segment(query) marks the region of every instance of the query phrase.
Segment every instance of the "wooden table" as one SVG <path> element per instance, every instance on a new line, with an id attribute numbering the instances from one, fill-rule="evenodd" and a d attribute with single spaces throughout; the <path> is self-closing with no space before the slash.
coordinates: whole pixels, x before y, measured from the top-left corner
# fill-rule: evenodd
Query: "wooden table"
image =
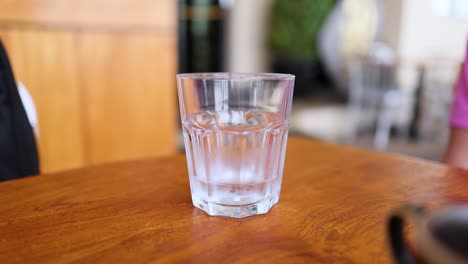
<path id="1" fill-rule="evenodd" d="M 160 159 L 117 163 L 0 183 L 0 263 L 67 263 L 71 262 L 96 263 L 141 263 L 145 262 L 186 263 L 318 263 L 389 263 L 390 259 L 385 234 L 385 219 L 391 209 L 405 201 L 421 201 L 433 208 L 451 201 L 468 200 L 468 172 L 406 157 L 400 157 L 340 146 L 331 145 L 303 138 L 289 138 L 281 200 L 268 214 L 241 219 L 211 217 L 192 207 L 185 159 L 183 155 Z"/>

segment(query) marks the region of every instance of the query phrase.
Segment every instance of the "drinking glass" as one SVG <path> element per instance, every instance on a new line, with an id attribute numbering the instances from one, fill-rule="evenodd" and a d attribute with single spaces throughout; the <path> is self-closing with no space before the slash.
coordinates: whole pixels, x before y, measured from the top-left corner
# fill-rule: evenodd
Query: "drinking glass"
<path id="1" fill-rule="evenodd" d="M 238 218 L 265 213 L 278 202 L 281 187 L 287 140 L 294 81 L 294 76 L 289 74 L 251 73 L 194 73 L 192 74 L 177 74 L 177 81 L 181 120 L 184 138 L 193 205 L 211 215 L 218 215 Z"/>

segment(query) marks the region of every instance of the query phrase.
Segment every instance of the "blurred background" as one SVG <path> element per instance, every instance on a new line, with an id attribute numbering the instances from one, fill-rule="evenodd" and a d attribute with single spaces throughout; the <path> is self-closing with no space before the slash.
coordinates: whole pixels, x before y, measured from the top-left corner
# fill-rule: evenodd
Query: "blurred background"
<path id="1" fill-rule="evenodd" d="M 437 160 L 443 156 L 448 134 L 448 118 L 454 84 L 465 53 L 468 33 L 468 0 L 178 0 L 81 0 L 6 0 L 0 2 L 0 37 L 7 47 L 17 79 L 25 85 L 33 97 L 38 115 L 38 139 L 42 171 L 49 172 L 113 161 L 170 155 L 182 147 L 179 126 L 175 82 L 176 72 L 214 72 L 218 71 L 290 73 L 296 75 L 296 81 L 291 124 L 291 134 L 299 134 L 327 141 Z"/>

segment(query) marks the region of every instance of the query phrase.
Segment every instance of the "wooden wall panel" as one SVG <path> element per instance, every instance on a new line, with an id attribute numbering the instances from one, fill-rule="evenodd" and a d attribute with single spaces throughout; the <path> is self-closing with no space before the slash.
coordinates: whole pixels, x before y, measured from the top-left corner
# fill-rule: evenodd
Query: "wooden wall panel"
<path id="1" fill-rule="evenodd" d="M 176 0 L 81 0 L 0 0 L 0 37 L 5 41 L 17 78 L 25 83 L 37 105 L 39 116 L 40 137 L 39 142 L 42 173 L 113 161 L 151 157 L 171 154 L 176 151 L 177 116 L 175 80 L 177 56 L 175 23 Z"/>
<path id="2" fill-rule="evenodd" d="M 80 111 L 80 91 L 77 65 L 76 48 L 76 38 L 73 33 L 65 32 L 52 32 L 39 30 L 7 28 L 0 31 L 0 35 L 8 51 L 17 80 L 22 81 L 30 92 L 35 102 L 38 113 L 40 135 L 38 140 L 41 162 L 41 169 L 47 172 L 70 168 L 84 166 L 84 160 L 82 126 Z"/>
<path id="3" fill-rule="evenodd" d="M 2 0 L 0 3 L 0 22 L 34 24 L 63 27 L 70 26 L 91 29 L 102 28 L 102 27 L 118 29 L 157 29 L 163 31 L 170 31 L 175 30 L 176 18 L 176 0 L 68 0 Z"/>
<path id="4" fill-rule="evenodd" d="M 80 69 L 87 69 L 82 74 L 82 84 L 85 94 L 83 98 L 83 106 L 87 121 L 86 132 L 89 162 L 93 164 L 110 161 L 132 159 L 174 153 L 176 148 L 175 136 L 176 124 L 176 103 L 175 77 L 176 71 L 175 56 L 176 44 L 173 35 L 135 34 L 82 33 L 79 42 Z"/>

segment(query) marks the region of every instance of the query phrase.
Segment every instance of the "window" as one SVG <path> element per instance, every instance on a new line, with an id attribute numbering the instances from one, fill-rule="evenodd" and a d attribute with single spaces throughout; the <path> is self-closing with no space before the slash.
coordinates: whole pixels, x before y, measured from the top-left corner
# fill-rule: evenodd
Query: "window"
<path id="1" fill-rule="evenodd" d="M 434 15 L 444 17 L 449 17 L 461 19 L 468 20 L 468 1 L 466 0 L 432 0 L 432 11 Z"/>

